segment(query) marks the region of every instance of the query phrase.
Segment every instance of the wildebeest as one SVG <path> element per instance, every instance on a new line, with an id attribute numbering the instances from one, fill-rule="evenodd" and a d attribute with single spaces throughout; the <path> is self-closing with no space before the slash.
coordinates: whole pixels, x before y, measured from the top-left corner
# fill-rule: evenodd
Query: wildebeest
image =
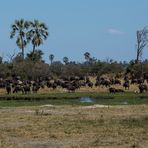
<path id="1" fill-rule="evenodd" d="M 115 93 L 116 91 L 116 89 L 111 87 L 110 89 L 109 87 L 109 92 L 111 93 Z"/>
<path id="2" fill-rule="evenodd" d="M 25 94 L 29 94 L 31 90 L 31 89 L 29 85 L 25 85 L 23 86 L 24 92 Z"/>
<path id="3" fill-rule="evenodd" d="M 139 84 L 144 83 L 144 79 L 142 78 L 138 78 L 140 79 L 133 79 L 131 80 L 131 84 Z"/>
<path id="4" fill-rule="evenodd" d="M 33 93 L 37 93 L 37 92 L 40 88 L 41 87 L 35 84 L 32 86 L 32 91 Z"/>
<path id="5" fill-rule="evenodd" d="M 87 85 L 92 88 L 93 87 L 93 83 L 91 82 L 90 81 Z"/>
<path id="6" fill-rule="evenodd" d="M 6 87 L 7 94 L 10 94 L 11 92 L 11 87 L 12 86 L 8 85 Z"/>
<path id="7" fill-rule="evenodd" d="M 76 87 L 70 84 L 67 86 L 67 90 L 70 92 L 75 92 L 76 88 Z"/>
<path id="8" fill-rule="evenodd" d="M 19 85 L 16 85 L 13 90 L 13 93 L 17 93 L 20 92 L 24 93 L 24 91 L 23 86 Z"/>
<path id="9" fill-rule="evenodd" d="M 102 85 L 106 87 L 110 87 L 111 83 L 109 80 L 105 79 L 106 80 L 101 80 L 100 83 L 100 85 Z"/>
<path id="10" fill-rule="evenodd" d="M 110 80 L 111 84 L 116 85 L 114 84 L 119 84 L 120 86 L 121 82 L 119 79 L 112 79 Z"/>
<path id="11" fill-rule="evenodd" d="M 144 73 L 144 79 L 147 80 L 148 80 L 148 73 Z"/>
<path id="12" fill-rule="evenodd" d="M 124 93 L 125 91 L 121 89 L 111 88 L 113 87 L 109 88 L 109 92 L 112 93 Z"/>
<path id="13" fill-rule="evenodd" d="M 147 85 L 143 84 L 140 84 L 138 88 L 139 88 L 140 93 L 142 93 L 148 90 L 148 89 Z"/>
<path id="14" fill-rule="evenodd" d="M 100 81 L 98 80 L 97 79 L 95 85 L 96 87 L 100 85 Z"/>
<path id="15" fill-rule="evenodd" d="M 129 90 L 130 85 L 128 81 L 125 81 L 123 84 L 123 88 L 124 86 L 125 90 L 128 89 Z"/>

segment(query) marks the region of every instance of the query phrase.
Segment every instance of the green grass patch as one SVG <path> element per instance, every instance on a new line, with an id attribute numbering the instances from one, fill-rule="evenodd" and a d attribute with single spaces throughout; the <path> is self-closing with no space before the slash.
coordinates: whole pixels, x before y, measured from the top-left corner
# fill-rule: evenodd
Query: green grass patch
<path id="1" fill-rule="evenodd" d="M 47 104 L 58 105 L 91 105 L 95 104 L 112 105 L 131 105 L 136 104 L 134 105 L 141 104 L 148 104 L 148 93 L 139 94 L 131 93 L 116 94 L 102 93 L 90 93 L 84 92 L 86 93 L 75 92 L 77 93 L 63 93 L 37 94 L 30 94 L 26 95 L 18 94 L 5 95 L 7 94 L 1 95 L 0 96 L 0 107 L 14 106 L 14 107 L 21 106 L 35 106 Z M 95 99 L 95 101 L 90 103 L 84 102 L 80 102 L 80 98 L 82 97 L 87 97 Z"/>

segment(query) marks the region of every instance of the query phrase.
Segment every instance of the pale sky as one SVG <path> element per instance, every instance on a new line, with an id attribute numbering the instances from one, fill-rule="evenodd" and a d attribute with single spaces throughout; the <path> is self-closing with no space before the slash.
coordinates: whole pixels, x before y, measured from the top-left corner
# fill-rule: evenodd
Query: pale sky
<path id="1" fill-rule="evenodd" d="M 42 49 L 45 54 L 44 59 L 49 62 L 48 58 L 50 54 L 55 54 L 55 60 L 62 60 L 63 57 L 66 56 L 71 60 L 80 61 L 80 62 L 84 60 L 84 52 L 90 52 L 92 56 L 98 59 L 104 60 L 108 58 L 120 61 L 129 60 L 135 59 L 136 55 L 136 31 L 141 29 L 146 26 L 148 26 L 148 0 L 1 0 L 0 5 L 0 30 L 1 34 L 0 43 L 0 55 L 7 59 L 7 55 L 11 54 L 15 51 L 17 54 L 20 50 L 15 43 L 15 39 L 11 40 L 9 38 L 11 29 L 10 27 L 14 20 L 23 18 L 26 20 L 32 20 L 37 19 L 41 21 L 46 23 L 49 29 L 50 36 L 47 39 L 42 46 L 38 47 L 38 49 Z M 148 59 L 148 48 L 146 47 L 143 54 L 143 59 Z M 29 44 L 25 50 L 25 53 L 29 52 L 32 48 Z"/>

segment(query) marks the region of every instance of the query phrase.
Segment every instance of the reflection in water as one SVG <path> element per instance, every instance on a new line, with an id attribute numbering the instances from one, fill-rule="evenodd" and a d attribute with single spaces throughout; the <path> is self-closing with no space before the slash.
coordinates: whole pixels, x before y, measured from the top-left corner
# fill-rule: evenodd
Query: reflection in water
<path id="1" fill-rule="evenodd" d="M 121 102 L 121 104 L 125 105 L 129 103 L 127 102 Z"/>
<path id="2" fill-rule="evenodd" d="M 93 103 L 97 101 L 93 98 L 87 97 L 81 97 L 80 100 L 80 102 L 85 103 Z"/>

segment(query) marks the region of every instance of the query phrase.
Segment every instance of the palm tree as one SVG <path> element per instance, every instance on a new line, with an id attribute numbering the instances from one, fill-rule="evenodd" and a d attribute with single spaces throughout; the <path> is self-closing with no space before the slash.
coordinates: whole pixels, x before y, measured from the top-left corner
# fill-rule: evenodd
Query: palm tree
<path id="1" fill-rule="evenodd" d="M 84 55 L 84 56 L 87 62 L 88 61 L 90 60 L 90 53 L 89 52 L 85 52 Z"/>
<path id="2" fill-rule="evenodd" d="M 42 56 L 45 54 L 41 51 L 43 50 L 35 50 L 34 54 L 32 50 L 29 54 L 28 52 L 26 59 L 36 62 L 42 61 Z"/>
<path id="3" fill-rule="evenodd" d="M 63 57 L 63 61 L 65 64 L 66 66 L 69 62 L 69 61 L 68 57 Z"/>
<path id="4" fill-rule="evenodd" d="M 52 54 L 49 55 L 49 60 L 51 61 L 51 65 L 54 59 L 54 55 Z"/>
<path id="5" fill-rule="evenodd" d="M 16 35 L 17 40 L 16 38 L 16 43 L 18 47 L 22 50 L 22 56 L 24 60 L 24 48 L 25 48 L 27 44 L 26 33 L 30 25 L 29 22 L 24 20 L 25 19 L 21 19 L 19 20 L 15 20 L 14 24 L 12 24 L 11 28 L 12 30 L 10 34 L 10 37 L 11 39 L 15 37 Z"/>
<path id="6" fill-rule="evenodd" d="M 48 29 L 45 24 L 46 23 L 40 22 L 38 20 L 34 20 L 34 22 L 30 22 L 31 26 L 31 28 L 29 32 L 27 34 L 27 38 L 29 42 L 31 40 L 33 47 L 33 54 L 34 52 L 36 47 L 41 46 L 39 45 L 43 44 L 43 40 L 46 40 L 48 36 Z"/>
<path id="7" fill-rule="evenodd" d="M 3 57 L 0 56 L 0 63 L 1 65 L 3 61 Z"/>

